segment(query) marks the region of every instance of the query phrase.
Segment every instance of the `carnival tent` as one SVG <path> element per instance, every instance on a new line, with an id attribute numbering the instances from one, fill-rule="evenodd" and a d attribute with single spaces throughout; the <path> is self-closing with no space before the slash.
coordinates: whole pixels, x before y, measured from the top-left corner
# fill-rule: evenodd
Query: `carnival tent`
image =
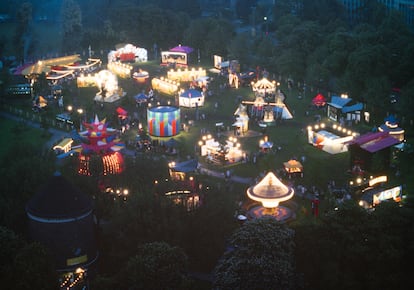
<path id="1" fill-rule="evenodd" d="M 187 46 L 183 46 L 179 45 L 180 46 L 177 46 L 169 50 L 169 51 L 174 52 L 180 52 L 184 53 L 189 54 L 192 52 L 193 52 L 193 48 Z"/>
<path id="2" fill-rule="evenodd" d="M 285 170 L 289 175 L 297 173 L 303 176 L 303 165 L 298 161 L 294 159 L 292 159 L 288 161 L 283 163 L 284 165 Z"/>
<path id="3" fill-rule="evenodd" d="M 402 141 L 406 138 L 404 136 L 405 130 L 401 128 L 398 126 L 398 122 L 394 115 L 388 115 L 384 120 L 384 124 L 383 124 L 378 127 L 378 131 L 383 132 L 387 132 L 393 137 L 400 141 Z"/>
<path id="4" fill-rule="evenodd" d="M 364 107 L 362 103 L 355 103 L 351 98 L 336 96 L 331 96 L 331 102 L 328 102 L 328 108 L 327 112 L 329 118 L 335 121 L 339 121 L 341 118 L 345 118 L 347 120 L 360 120 L 361 111 Z"/>
<path id="5" fill-rule="evenodd" d="M 146 94 L 142 93 L 135 95 L 134 98 L 137 104 L 138 103 L 144 103 L 148 101 L 148 96 Z"/>
<path id="6" fill-rule="evenodd" d="M 192 108 L 193 107 L 199 107 L 204 105 L 204 95 L 198 90 L 194 89 L 190 89 L 180 94 L 179 99 L 179 106 Z"/>
<path id="7" fill-rule="evenodd" d="M 196 171 L 198 167 L 198 161 L 195 159 L 192 159 L 177 163 L 172 167 L 170 168 L 174 171 L 187 173 Z"/>
<path id="8" fill-rule="evenodd" d="M 319 94 L 316 95 L 312 100 L 312 104 L 316 106 L 317 107 L 322 107 L 326 105 L 326 99 L 323 95 L 319 93 Z"/>

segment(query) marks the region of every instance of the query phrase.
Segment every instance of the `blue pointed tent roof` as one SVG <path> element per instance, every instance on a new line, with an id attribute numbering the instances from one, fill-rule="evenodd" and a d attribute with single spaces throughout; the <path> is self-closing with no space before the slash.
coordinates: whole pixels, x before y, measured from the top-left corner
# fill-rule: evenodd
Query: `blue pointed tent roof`
<path id="1" fill-rule="evenodd" d="M 353 100 L 349 98 L 342 98 L 338 96 L 332 96 L 331 98 L 331 102 L 327 103 L 330 105 L 339 109 L 341 109 L 347 104 Z"/>
<path id="2" fill-rule="evenodd" d="M 345 113 L 357 111 L 359 111 L 363 109 L 363 104 L 361 103 L 357 103 L 351 106 L 347 106 L 342 108 L 342 112 Z"/>
<path id="3" fill-rule="evenodd" d="M 341 110 L 343 112 L 341 113 L 346 113 L 350 112 L 359 111 L 363 109 L 363 104 L 361 103 L 357 103 L 350 105 L 350 102 L 351 104 L 353 100 L 350 98 L 344 98 L 337 96 L 332 96 L 331 98 L 331 102 L 328 103 L 328 106 L 329 105 L 336 108 Z"/>
<path id="4" fill-rule="evenodd" d="M 182 162 L 178 163 L 172 168 L 174 171 L 188 173 L 188 172 L 192 172 L 196 170 L 198 166 L 198 162 L 196 159 L 192 159 Z"/>
<path id="5" fill-rule="evenodd" d="M 140 93 L 136 95 L 135 94 L 134 98 L 136 102 L 146 102 L 148 100 L 148 96 L 143 93 Z"/>
<path id="6" fill-rule="evenodd" d="M 189 89 L 185 91 L 179 96 L 183 97 L 190 98 L 198 98 L 202 96 L 202 94 L 199 90 L 193 89 Z"/>
<path id="7" fill-rule="evenodd" d="M 392 115 L 390 115 L 385 118 L 384 117 L 384 122 L 389 122 L 391 124 L 396 124 L 398 123 L 396 118 L 395 116 L 391 114 Z"/>

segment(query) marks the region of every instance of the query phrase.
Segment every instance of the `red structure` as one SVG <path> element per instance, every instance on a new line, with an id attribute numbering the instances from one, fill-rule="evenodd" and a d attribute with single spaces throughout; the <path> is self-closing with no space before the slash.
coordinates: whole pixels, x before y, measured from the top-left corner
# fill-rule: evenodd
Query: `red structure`
<path id="1" fill-rule="evenodd" d="M 105 118 L 100 121 L 96 115 L 93 123 L 83 123 L 86 129 L 85 131 L 79 132 L 80 138 L 82 142 L 81 147 L 81 151 L 79 155 L 79 164 L 78 173 L 82 175 L 92 175 L 91 170 L 91 157 L 95 155 L 101 162 L 103 172 L 102 173 L 103 175 L 118 174 L 122 172 L 124 168 L 123 156 L 119 151 L 124 148 L 124 144 L 119 141 L 117 134 L 117 130 L 112 128 L 108 128 Z"/>

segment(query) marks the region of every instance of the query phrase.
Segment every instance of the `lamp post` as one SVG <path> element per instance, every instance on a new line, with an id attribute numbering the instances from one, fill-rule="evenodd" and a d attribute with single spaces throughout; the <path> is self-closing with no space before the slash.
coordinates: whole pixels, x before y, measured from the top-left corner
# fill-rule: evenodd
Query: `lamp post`
<path id="1" fill-rule="evenodd" d="M 268 27 L 267 16 L 264 16 L 263 21 L 264 19 L 265 27 L 265 34 L 268 35 Z"/>
<path id="2" fill-rule="evenodd" d="M 77 109 L 78 115 L 79 113 L 80 127 L 80 132 L 82 129 L 82 118 L 83 110 L 84 109 L 81 108 Z"/>

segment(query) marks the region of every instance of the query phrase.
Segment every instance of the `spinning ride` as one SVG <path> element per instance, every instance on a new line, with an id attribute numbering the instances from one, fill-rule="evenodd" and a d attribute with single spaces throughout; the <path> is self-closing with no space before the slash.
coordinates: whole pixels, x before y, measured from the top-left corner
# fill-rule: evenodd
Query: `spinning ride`
<path id="1" fill-rule="evenodd" d="M 83 124 L 87 130 L 78 133 L 82 142 L 81 147 L 81 151 L 79 154 L 79 164 L 78 173 L 82 175 L 92 175 L 93 168 L 96 168 L 90 164 L 97 161 L 99 164 L 94 164 L 97 168 L 102 167 L 102 175 L 120 174 L 124 168 L 123 156 L 119 151 L 124 148 L 124 144 L 119 141 L 117 134 L 117 130 L 112 128 L 108 128 L 105 118 L 100 121 L 96 115 L 94 122 L 90 123 L 83 122 Z M 92 157 L 98 157 L 96 160 Z"/>
<path id="2" fill-rule="evenodd" d="M 270 171 L 259 183 L 248 188 L 247 192 L 247 196 L 251 199 L 255 201 L 260 202 L 262 205 L 255 206 L 249 209 L 249 216 L 254 218 L 258 218 L 266 215 L 271 216 L 275 218 L 279 221 L 285 221 L 293 216 L 293 211 L 287 207 L 278 205 L 280 202 L 287 201 L 291 199 L 294 195 L 294 189 L 285 185 Z"/>

